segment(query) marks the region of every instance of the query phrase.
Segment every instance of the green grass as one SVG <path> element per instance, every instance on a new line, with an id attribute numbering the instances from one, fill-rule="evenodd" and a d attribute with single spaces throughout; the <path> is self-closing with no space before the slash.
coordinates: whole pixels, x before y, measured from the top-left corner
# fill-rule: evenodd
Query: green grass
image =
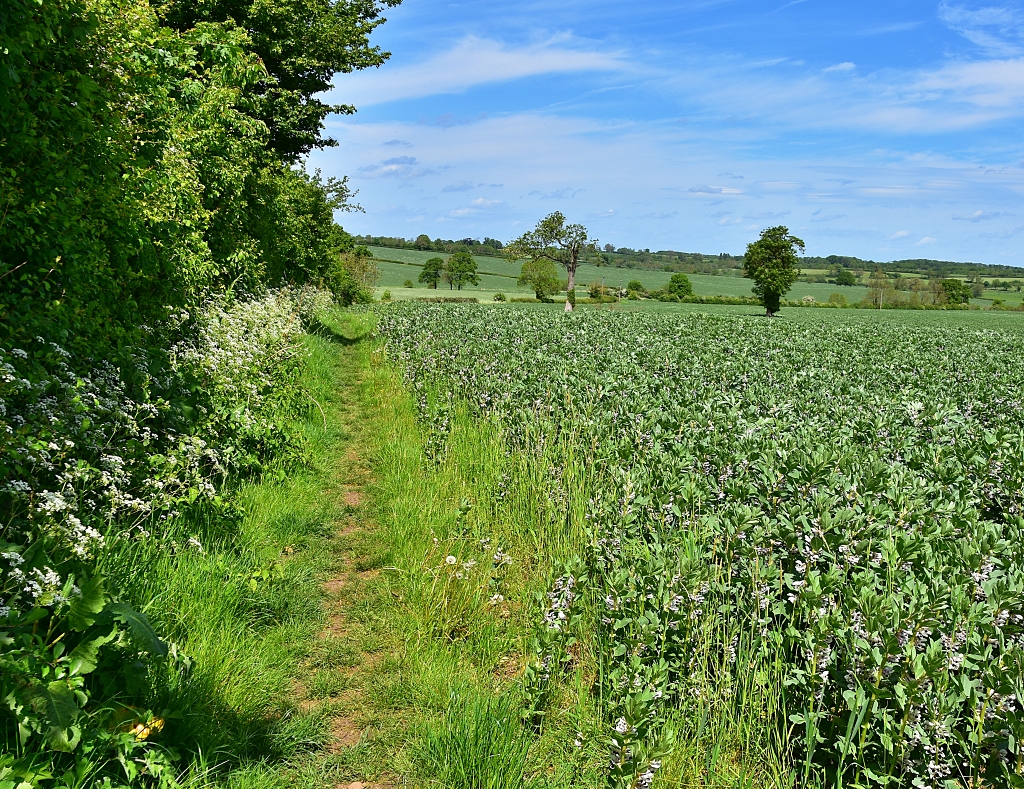
<path id="1" fill-rule="evenodd" d="M 307 336 L 304 381 L 309 397 L 316 403 L 294 427 L 305 446 L 306 461 L 300 468 L 272 469 L 265 480 L 242 484 L 236 492 L 234 523 L 222 513 L 202 512 L 182 516 L 163 528 L 160 540 L 127 540 L 113 546 L 102 561 L 102 570 L 114 578 L 132 604 L 144 611 L 183 659 L 165 664 L 163 674 L 150 678 L 157 695 L 156 707 L 169 720 L 160 738 L 167 744 L 193 756 L 188 770 L 190 785 L 227 785 L 233 787 L 287 786 L 278 774 L 262 765 L 288 763 L 320 748 L 327 740 L 324 710 L 301 707 L 294 687 L 308 677 L 313 662 L 343 663 L 349 659 L 346 649 L 326 650 L 316 640 L 324 622 L 320 579 L 335 563 L 332 541 L 340 511 L 336 500 L 323 494 L 331 482 L 337 457 L 351 438 L 342 415 L 338 344 L 323 337 Z M 337 683 L 320 682 L 319 693 L 330 694 Z"/>
<path id="2" fill-rule="evenodd" d="M 313 404 L 296 428 L 307 446 L 304 466 L 239 487 L 235 528 L 225 530 L 223 516 L 199 512 L 166 524 L 162 540 L 128 541 L 112 546 L 102 568 L 188 659 L 165 664 L 162 675 L 150 678 L 158 693 L 155 708 L 170 712 L 162 739 L 191 757 L 189 785 L 260 789 L 331 787 L 356 780 L 422 783 L 453 787 L 587 787 L 599 784 L 606 726 L 589 692 L 598 662 L 594 644 L 581 644 L 574 665 L 555 686 L 544 729 L 532 735 L 511 717 L 537 611 L 534 596 L 545 589 L 553 563 L 587 550 L 583 504 L 599 483 L 584 451 L 569 434 L 533 453 L 507 454 L 500 428 L 455 408 L 445 445 L 425 444 L 409 390 L 366 334 L 371 317 L 340 313 L 326 317 L 322 333 L 305 338 L 309 356 L 303 378 Z M 728 706 L 702 720 L 679 721 L 680 741 L 655 786 L 781 786 L 787 782 L 761 732 L 750 728 L 759 715 L 738 715 Z M 985 311 L 883 311 L 786 308 L 779 322 L 964 326 L 1023 331 L 1024 314 Z M 758 308 L 634 301 L 579 309 L 760 316 Z M 343 505 L 336 494 L 352 449 L 370 464 L 365 503 L 357 509 Z M 344 612 L 344 630 L 323 634 L 328 618 L 323 581 L 344 570 L 359 580 L 344 587 L 336 603 Z M 359 742 L 328 751 L 332 721 L 340 715 L 355 721 L 362 733 Z M 558 489 L 574 490 L 577 508 L 561 519 L 552 500 L 552 468 L 558 467 Z M 514 558 L 511 566 L 493 572 L 489 560 L 498 546 Z M 561 310 L 561 305 L 495 304 L 492 309 Z M 770 712 L 771 698 L 752 698 L 750 703 Z M 360 529 L 338 531 L 341 522 L 355 523 Z M 475 561 L 461 579 L 455 573 Z"/>
<path id="3" fill-rule="evenodd" d="M 428 258 L 439 256 L 438 253 L 371 247 L 381 272 L 381 279 L 377 287 L 378 297 L 384 289 L 390 290 L 394 299 L 422 296 L 426 288 L 417 282 L 421 267 Z M 672 276 L 670 272 L 586 265 L 581 265 L 577 272 L 577 289 L 586 290 L 592 282 L 603 282 L 606 287 L 624 288 L 630 281 L 639 280 L 648 291 L 662 288 Z M 489 300 L 498 290 L 507 294 L 530 295 L 528 289 L 516 287 L 520 266 L 500 258 L 476 257 L 481 279 L 481 285 L 463 289 L 462 294 Z M 741 277 L 689 274 L 695 293 L 700 295 L 751 296 L 751 281 Z M 818 301 L 827 301 L 831 293 L 840 292 L 851 302 L 862 300 L 868 291 L 864 286 L 840 287 L 835 285 L 798 282 L 787 297 L 795 300 L 811 295 Z M 405 279 L 410 279 L 416 284 L 414 289 L 403 288 Z"/>

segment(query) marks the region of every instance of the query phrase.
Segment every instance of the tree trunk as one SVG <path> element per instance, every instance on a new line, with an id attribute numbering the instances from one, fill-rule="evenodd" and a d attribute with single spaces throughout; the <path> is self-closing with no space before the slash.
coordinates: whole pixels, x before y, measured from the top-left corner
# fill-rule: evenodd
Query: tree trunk
<path id="1" fill-rule="evenodd" d="M 573 305 L 570 299 L 570 293 L 574 290 L 575 282 L 575 273 L 576 269 L 574 265 L 570 267 L 567 267 L 568 276 L 567 285 L 567 296 L 565 306 L 565 311 L 569 312 L 573 311 Z"/>

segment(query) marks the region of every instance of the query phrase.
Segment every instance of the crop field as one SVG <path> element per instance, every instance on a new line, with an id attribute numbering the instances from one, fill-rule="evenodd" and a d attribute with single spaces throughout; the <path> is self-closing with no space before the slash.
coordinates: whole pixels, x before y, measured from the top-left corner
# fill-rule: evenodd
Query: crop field
<path id="1" fill-rule="evenodd" d="M 522 527 L 539 560 L 550 563 L 550 580 L 533 611 L 532 657 L 522 679 L 521 714 L 541 732 L 576 704 L 596 708 L 609 785 L 632 788 L 709 782 L 712 761 L 726 761 L 733 785 L 812 786 L 1021 786 L 1024 724 L 1024 409 L 1020 330 L 1015 323 L 942 313 L 942 325 L 927 318 L 766 320 L 735 313 L 577 311 L 398 304 L 379 308 L 377 334 L 414 395 L 433 456 L 442 456 L 454 413 L 467 410 L 499 431 L 509 456 L 532 457 L 548 501 L 542 519 Z M 503 476 L 487 501 L 473 504 L 500 520 L 514 482 Z M 695 760 L 694 742 L 707 746 Z"/>

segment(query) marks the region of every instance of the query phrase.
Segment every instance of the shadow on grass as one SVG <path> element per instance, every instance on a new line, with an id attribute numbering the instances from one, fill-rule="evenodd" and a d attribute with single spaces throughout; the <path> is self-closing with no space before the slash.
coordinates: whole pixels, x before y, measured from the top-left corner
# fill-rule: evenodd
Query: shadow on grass
<path id="1" fill-rule="evenodd" d="M 375 325 L 375 318 L 369 313 L 356 314 L 337 310 L 326 314 L 309 319 L 306 329 L 309 333 L 331 342 L 345 346 L 351 346 L 357 344 L 369 336 Z"/>

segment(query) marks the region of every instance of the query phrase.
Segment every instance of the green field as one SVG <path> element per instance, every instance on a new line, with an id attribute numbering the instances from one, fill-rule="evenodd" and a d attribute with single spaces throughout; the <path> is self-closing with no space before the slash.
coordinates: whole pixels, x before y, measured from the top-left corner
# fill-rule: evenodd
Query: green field
<path id="1" fill-rule="evenodd" d="M 422 263 L 439 253 L 371 247 L 381 272 L 378 290 L 390 289 L 394 298 L 404 298 L 396 289 L 401 289 L 406 279 L 411 279 L 418 289 L 423 288 L 417 281 Z M 671 278 L 671 272 L 582 265 L 577 270 L 577 289 L 585 289 L 593 282 L 601 282 L 607 287 L 623 288 L 632 280 L 639 280 L 647 290 L 661 289 Z M 520 267 L 501 258 L 476 257 L 481 279 L 480 286 L 465 289 L 467 295 L 492 294 L 498 290 L 510 294 L 531 295 L 528 290 L 517 286 Z M 751 296 L 751 281 L 738 277 L 688 274 L 696 294 L 710 296 Z M 786 297 L 797 300 L 809 295 L 820 301 L 827 301 L 831 293 L 840 292 L 851 302 L 858 302 L 867 294 L 867 288 L 860 286 L 842 288 L 834 285 L 798 282 Z"/>
<path id="2" fill-rule="evenodd" d="M 520 576 L 534 592 L 527 664 L 517 686 L 444 743 L 450 749 L 479 736 L 504 744 L 460 754 L 459 765 L 494 775 L 485 764 L 500 753 L 502 786 L 519 786 L 531 775 L 553 787 L 808 786 L 923 786 L 920 775 L 942 776 L 949 786 L 1017 786 L 1024 721 L 1017 705 L 1024 681 L 1024 410 L 1020 364 L 1021 316 L 995 313 L 791 309 L 772 321 L 740 309 L 586 310 L 567 315 L 550 306 L 402 304 L 375 308 L 386 353 L 413 392 L 430 459 L 445 463 L 456 457 L 487 492 L 472 501 L 466 521 L 437 534 L 438 555 L 451 554 L 449 577 L 469 585 L 480 601 L 496 586 L 486 546 L 498 543 L 536 551 Z M 469 605 L 449 627 L 478 650 L 492 638 L 479 609 Z M 467 452 L 460 420 L 474 417 L 504 451 Z M 520 717 L 534 724 L 529 738 L 501 722 Z"/>
<path id="3" fill-rule="evenodd" d="M 370 247 L 382 273 L 377 288 L 378 295 L 385 289 L 390 290 L 395 300 L 423 295 L 419 293 L 401 293 L 405 280 L 412 279 L 415 291 L 424 287 L 417 282 L 420 267 L 430 257 L 443 256 L 438 253 L 377 247 Z M 670 280 L 671 272 L 581 265 L 577 272 L 577 287 L 584 290 L 593 282 L 601 282 L 608 287 L 623 288 L 632 280 L 639 280 L 647 290 L 658 290 Z M 501 258 L 476 257 L 481 280 L 480 285 L 464 289 L 464 295 L 488 297 L 499 291 L 507 294 L 530 295 L 527 290 L 516 285 L 520 267 Z M 752 296 L 751 281 L 740 277 L 699 274 L 687 274 L 696 294 L 706 296 Z M 868 289 L 862 285 L 842 287 L 833 284 L 797 282 L 787 296 L 791 301 L 811 296 L 817 301 L 827 301 L 832 293 L 840 293 L 851 303 L 859 302 L 867 295 Z M 1023 303 L 1024 294 L 1013 291 L 986 289 L 982 297 L 973 299 L 972 304 L 983 307 L 991 306 L 993 299 L 1001 299 L 1009 308 Z M 825 271 L 813 271 L 821 275 Z"/>

